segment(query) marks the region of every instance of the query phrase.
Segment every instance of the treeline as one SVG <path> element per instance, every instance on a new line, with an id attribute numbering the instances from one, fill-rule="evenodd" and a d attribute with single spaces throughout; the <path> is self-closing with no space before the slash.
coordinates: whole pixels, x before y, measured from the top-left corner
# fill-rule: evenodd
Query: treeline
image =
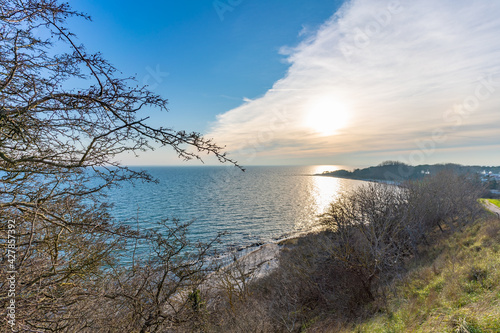
<path id="1" fill-rule="evenodd" d="M 415 166 L 396 161 L 386 161 L 376 166 L 360 169 L 356 169 L 352 171 L 344 170 L 340 170 L 328 172 L 324 172 L 323 175 L 328 176 L 332 176 L 342 178 L 366 180 L 371 180 L 392 181 L 399 182 L 409 180 L 415 180 L 422 179 L 430 175 L 434 175 L 445 170 L 449 170 L 459 174 L 479 174 L 484 171 L 490 171 L 494 173 L 500 173 L 500 167 L 474 166 L 467 166 L 449 163 L 447 164 L 421 165 Z"/>

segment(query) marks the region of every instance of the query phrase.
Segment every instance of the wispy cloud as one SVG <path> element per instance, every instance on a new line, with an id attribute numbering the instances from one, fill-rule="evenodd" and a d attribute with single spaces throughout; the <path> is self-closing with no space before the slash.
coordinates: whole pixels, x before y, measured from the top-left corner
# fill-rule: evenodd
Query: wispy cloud
<path id="1" fill-rule="evenodd" d="M 252 100 L 248 99 L 239 107 L 219 115 L 209 135 L 218 142 L 226 144 L 229 151 L 245 162 L 274 161 L 278 159 L 303 158 L 311 159 L 327 156 L 350 156 L 367 156 L 408 157 L 416 150 L 422 150 L 433 145 L 433 153 L 452 149 L 482 147 L 500 142 L 500 60 L 500 2 L 476 0 L 418 0 L 414 1 L 354 0 L 345 3 L 316 33 L 295 47 L 282 49 L 290 64 L 288 73 L 263 96 Z M 321 99 L 326 111 L 320 110 L 316 127 L 308 117 Z M 324 131 L 325 123 L 331 124 L 332 132 Z"/>

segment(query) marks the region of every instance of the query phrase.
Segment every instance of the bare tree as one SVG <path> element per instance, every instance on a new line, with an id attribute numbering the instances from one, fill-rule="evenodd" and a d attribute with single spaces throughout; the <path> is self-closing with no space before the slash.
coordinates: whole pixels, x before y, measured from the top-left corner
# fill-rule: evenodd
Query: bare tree
<path id="1" fill-rule="evenodd" d="M 214 257 L 213 243 L 219 241 L 219 236 L 206 243 L 194 243 L 188 240 L 187 236 L 189 224 L 182 224 L 176 221 L 166 221 L 160 224 L 161 228 L 147 233 L 143 239 L 151 243 L 150 251 L 146 250 L 142 255 L 143 259 L 133 262 L 131 267 L 114 267 L 112 272 L 107 273 L 108 279 L 102 282 L 102 288 L 97 290 L 104 296 L 94 295 L 96 301 L 91 304 L 98 305 L 107 312 L 102 313 L 91 308 L 79 323 L 83 327 L 93 328 L 88 332 L 105 331 L 164 332 L 169 329 L 179 330 L 184 329 L 193 330 L 202 318 L 203 302 L 200 289 L 213 271 L 217 269 L 216 261 L 209 259 Z"/>
<path id="2" fill-rule="evenodd" d="M 0 210 L 2 217 L 0 232 L 6 238 L 8 220 L 16 221 L 16 268 L 19 273 L 17 296 L 17 317 L 19 325 L 27 329 L 38 330 L 71 331 L 71 307 L 93 294 L 114 263 L 117 249 L 123 247 L 131 239 L 152 236 L 135 232 L 114 223 L 110 217 L 102 190 L 116 185 L 123 181 L 141 180 L 148 181 L 154 180 L 146 173 L 132 170 L 116 162 L 116 156 L 123 153 L 137 154 L 161 145 L 172 149 L 183 159 L 200 158 L 200 154 L 213 154 L 222 162 L 237 164 L 226 156 L 221 147 L 197 133 L 189 133 L 166 127 L 155 127 L 150 124 L 143 110 L 152 108 L 167 111 L 167 100 L 138 85 L 134 78 L 121 78 L 117 70 L 98 53 L 91 53 L 76 42 L 76 38 L 67 27 L 67 17 L 90 18 L 74 10 L 68 4 L 53 0 L 0 0 Z M 4 295 L 6 280 L 3 271 L 0 280 L 0 305 L 5 305 L 8 300 Z"/>

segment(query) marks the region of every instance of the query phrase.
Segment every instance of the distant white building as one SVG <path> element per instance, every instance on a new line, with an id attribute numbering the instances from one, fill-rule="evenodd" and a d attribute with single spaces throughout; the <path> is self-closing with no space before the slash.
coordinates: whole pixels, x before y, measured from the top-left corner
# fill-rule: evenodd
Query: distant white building
<path id="1" fill-rule="evenodd" d="M 500 174 L 496 174 L 491 171 L 490 171 L 485 170 L 480 173 L 482 176 L 483 180 L 488 181 L 488 180 L 492 180 L 494 179 L 498 181 L 500 180 Z"/>

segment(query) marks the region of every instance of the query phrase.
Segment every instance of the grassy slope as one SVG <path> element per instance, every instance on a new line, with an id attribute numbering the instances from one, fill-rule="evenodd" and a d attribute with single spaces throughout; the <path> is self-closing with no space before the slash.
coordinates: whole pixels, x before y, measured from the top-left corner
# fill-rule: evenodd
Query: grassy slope
<path id="1" fill-rule="evenodd" d="M 468 332 L 472 333 L 489 332 L 500 332 L 500 220 L 488 217 L 442 240 L 428 252 L 425 258 L 414 264 L 414 267 L 406 277 L 389 287 L 389 295 L 385 310 L 364 322 L 359 323 L 347 332 Z"/>

